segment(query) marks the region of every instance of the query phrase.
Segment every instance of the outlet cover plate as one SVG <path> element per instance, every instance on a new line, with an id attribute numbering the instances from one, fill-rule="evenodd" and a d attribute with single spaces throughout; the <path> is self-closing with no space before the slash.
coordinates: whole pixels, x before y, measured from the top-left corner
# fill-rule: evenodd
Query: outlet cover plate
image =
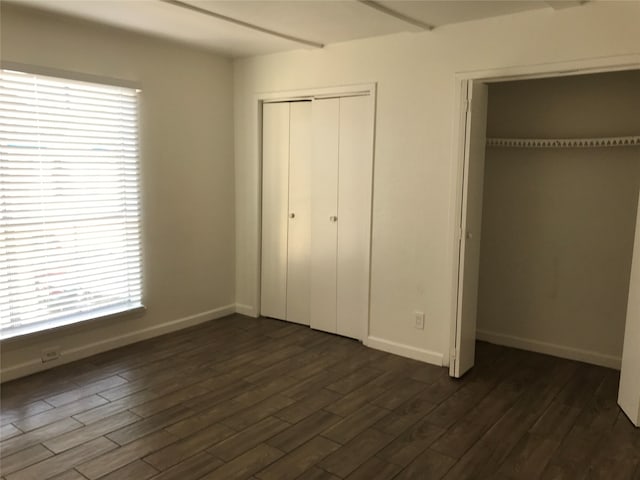
<path id="1" fill-rule="evenodd" d="M 45 363 L 56 360 L 61 357 L 60 356 L 60 347 L 56 346 L 57 347 L 52 347 L 46 348 L 41 351 L 41 357 L 42 363 Z"/>

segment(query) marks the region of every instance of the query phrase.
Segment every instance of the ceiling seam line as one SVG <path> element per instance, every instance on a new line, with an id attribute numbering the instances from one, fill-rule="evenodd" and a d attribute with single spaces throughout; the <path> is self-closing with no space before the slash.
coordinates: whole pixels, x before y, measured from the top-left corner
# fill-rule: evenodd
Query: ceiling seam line
<path id="1" fill-rule="evenodd" d="M 209 16 L 247 28 L 298 43 L 317 48 L 323 48 L 324 44 L 300 38 L 282 33 L 240 20 L 224 15 L 193 5 L 177 0 L 160 0 L 161 2 L 173 5 L 181 8 L 188 9 L 201 14 Z"/>
<path id="2" fill-rule="evenodd" d="M 429 24 L 422 21 L 401 13 L 383 5 L 377 1 L 371 0 L 358 0 L 358 2 L 366 6 L 376 10 L 382 13 L 418 27 L 424 30 L 433 30 L 435 27 L 435 25 Z"/>

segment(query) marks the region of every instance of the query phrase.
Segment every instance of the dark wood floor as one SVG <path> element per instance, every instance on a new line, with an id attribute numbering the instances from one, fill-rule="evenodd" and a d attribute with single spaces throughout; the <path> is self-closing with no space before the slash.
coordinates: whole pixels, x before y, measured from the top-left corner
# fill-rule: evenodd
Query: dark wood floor
<path id="1" fill-rule="evenodd" d="M 476 366 L 463 380 L 449 379 L 446 370 L 366 348 L 357 342 L 273 320 L 232 316 L 191 329 L 116 350 L 3 385 L 1 413 L 2 476 L 7 480 L 150 479 L 160 480 L 221 479 L 421 479 L 640 479 L 640 435 L 616 405 L 618 373 L 612 370 L 479 342 Z"/>

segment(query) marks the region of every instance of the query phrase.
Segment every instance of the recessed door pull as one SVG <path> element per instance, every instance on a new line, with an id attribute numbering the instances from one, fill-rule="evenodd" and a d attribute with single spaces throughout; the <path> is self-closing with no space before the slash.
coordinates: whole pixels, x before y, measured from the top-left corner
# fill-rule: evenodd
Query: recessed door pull
<path id="1" fill-rule="evenodd" d="M 295 213 L 291 212 L 293 213 L 289 213 L 289 218 L 293 219 L 294 217 L 295 219 Z"/>
<path id="2" fill-rule="evenodd" d="M 338 219 L 338 217 L 336 216 L 330 216 L 329 219 L 331 222 L 336 223 Z"/>

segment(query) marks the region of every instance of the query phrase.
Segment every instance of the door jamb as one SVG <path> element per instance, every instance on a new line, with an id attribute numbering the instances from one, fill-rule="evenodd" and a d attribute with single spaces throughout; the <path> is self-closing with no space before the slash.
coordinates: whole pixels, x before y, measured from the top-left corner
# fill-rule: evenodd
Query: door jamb
<path id="1" fill-rule="evenodd" d="M 459 278 L 462 241 L 458 240 L 460 233 L 464 193 L 464 159 L 466 135 L 466 84 L 471 81 L 479 81 L 485 83 L 536 79 L 640 69 L 640 54 L 579 60 L 563 62 L 459 72 L 455 73 L 454 108 L 459 113 L 454 116 L 452 151 L 453 166 L 451 183 L 454 187 L 449 211 L 451 259 L 450 333 L 449 354 L 443 357 L 448 360 L 449 374 L 453 376 L 455 357 L 459 357 L 456 347 L 456 336 L 458 325 L 459 286 L 462 279 Z"/>

